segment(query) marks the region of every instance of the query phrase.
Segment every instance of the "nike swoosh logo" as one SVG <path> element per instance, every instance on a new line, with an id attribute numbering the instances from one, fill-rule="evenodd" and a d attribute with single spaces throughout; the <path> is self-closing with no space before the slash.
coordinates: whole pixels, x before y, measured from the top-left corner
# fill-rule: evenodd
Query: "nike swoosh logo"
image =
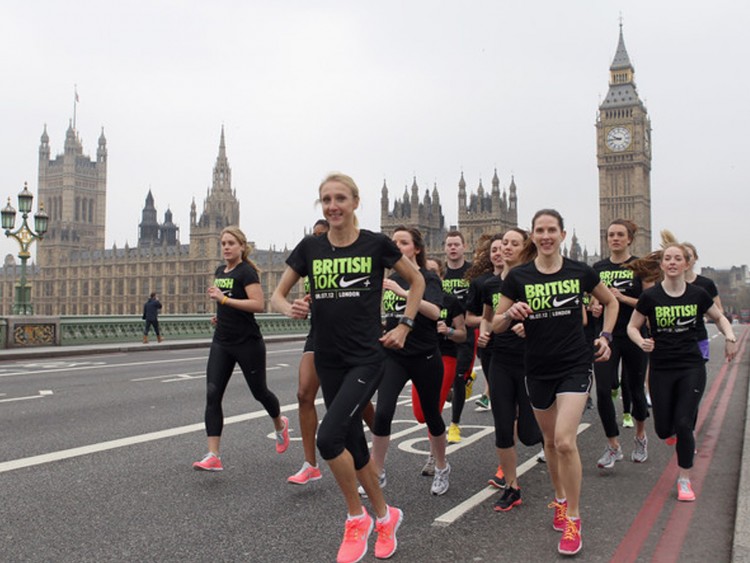
<path id="1" fill-rule="evenodd" d="M 363 384 L 367 383 L 366 382 L 358 378 L 358 383 Z"/>
<path id="2" fill-rule="evenodd" d="M 470 288 L 460 288 L 462 289 L 457 289 L 454 291 L 454 295 L 457 295 L 462 294 L 468 292 L 468 289 Z"/>
<path id="3" fill-rule="evenodd" d="M 355 278 L 350 280 L 346 280 L 343 276 L 339 282 L 339 286 L 342 288 L 346 288 L 357 283 L 367 279 L 370 277 L 368 276 L 362 276 L 364 277 Z"/>
<path id="4" fill-rule="evenodd" d="M 554 298 L 552 303 L 554 308 L 555 307 L 561 307 L 561 306 L 570 302 L 578 299 L 577 295 L 574 296 L 562 299 L 558 299 L 557 295 Z"/>
<path id="5" fill-rule="evenodd" d="M 427 361 L 428 360 L 433 359 L 431 358 L 435 355 L 433 354 L 431 355 L 426 356 Z"/>
<path id="6" fill-rule="evenodd" d="M 695 320 L 696 319 L 693 318 L 689 319 L 678 319 L 676 322 L 677 326 L 688 326 L 692 324 L 695 324 Z"/>
<path id="7" fill-rule="evenodd" d="M 397 303 L 394 308 L 397 312 L 404 311 L 406 307 L 406 303 Z"/>
<path id="8" fill-rule="evenodd" d="M 613 282 L 613 286 L 615 287 L 628 286 L 632 285 L 632 280 L 617 280 Z"/>

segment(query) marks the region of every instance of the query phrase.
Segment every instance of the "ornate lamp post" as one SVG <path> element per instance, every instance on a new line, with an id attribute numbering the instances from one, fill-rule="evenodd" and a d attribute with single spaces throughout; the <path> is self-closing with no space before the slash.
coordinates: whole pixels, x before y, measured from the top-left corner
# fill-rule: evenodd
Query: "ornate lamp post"
<path id="1" fill-rule="evenodd" d="M 39 207 L 39 211 L 34 215 L 34 222 L 35 232 L 30 229 L 28 222 L 28 216 L 32 209 L 33 195 L 28 189 L 26 182 L 24 188 L 18 195 L 18 206 L 23 220 L 21 225 L 17 230 L 13 231 L 17 211 L 11 206 L 10 197 L 6 206 L 0 212 L 3 228 L 7 237 L 13 238 L 19 243 L 20 249 L 18 256 L 21 260 L 21 276 L 20 281 L 16 286 L 15 299 L 12 313 L 19 315 L 33 315 L 33 308 L 31 302 L 31 287 L 27 284 L 26 271 L 26 264 L 30 256 L 29 249 L 35 240 L 42 240 L 48 228 L 48 216 L 42 203 Z"/>

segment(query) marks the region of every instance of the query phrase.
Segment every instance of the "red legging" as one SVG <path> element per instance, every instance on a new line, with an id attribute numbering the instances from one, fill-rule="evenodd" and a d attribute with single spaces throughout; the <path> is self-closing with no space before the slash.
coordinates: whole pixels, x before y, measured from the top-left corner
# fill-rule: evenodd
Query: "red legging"
<path id="1" fill-rule="evenodd" d="M 449 391 L 452 387 L 456 371 L 457 358 L 453 356 L 442 356 L 443 366 L 444 367 L 442 384 L 440 393 L 439 408 L 441 414 Z M 414 385 L 412 385 L 412 398 L 413 412 L 416 420 L 422 424 L 425 420 L 418 394 Z"/>

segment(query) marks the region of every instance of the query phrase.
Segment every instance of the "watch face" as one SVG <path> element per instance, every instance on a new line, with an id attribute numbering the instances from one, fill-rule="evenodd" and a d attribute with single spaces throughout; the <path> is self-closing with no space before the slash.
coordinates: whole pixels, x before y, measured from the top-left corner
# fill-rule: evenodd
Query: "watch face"
<path id="1" fill-rule="evenodd" d="M 623 151 L 631 144 L 631 133 L 627 128 L 621 127 L 616 127 L 607 132 L 606 142 L 607 146 L 613 151 Z"/>

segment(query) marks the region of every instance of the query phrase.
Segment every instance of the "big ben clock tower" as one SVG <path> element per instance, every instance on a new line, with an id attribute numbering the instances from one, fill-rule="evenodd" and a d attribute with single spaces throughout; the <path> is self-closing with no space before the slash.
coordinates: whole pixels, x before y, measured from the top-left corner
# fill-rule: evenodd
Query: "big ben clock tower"
<path id="1" fill-rule="evenodd" d="M 651 251 L 651 196 L 650 181 L 651 159 L 651 127 L 646 108 L 639 98 L 634 80 L 634 70 L 625 47 L 621 23 L 617 50 L 610 68 L 609 90 L 605 99 L 599 108 L 596 124 L 597 136 L 597 163 L 599 171 L 600 233 L 601 254 L 604 258 L 609 255 L 606 239 L 607 229 L 612 220 L 619 218 L 632 220 L 638 227 L 636 238 L 631 248 L 632 254 L 642 257 Z"/>

